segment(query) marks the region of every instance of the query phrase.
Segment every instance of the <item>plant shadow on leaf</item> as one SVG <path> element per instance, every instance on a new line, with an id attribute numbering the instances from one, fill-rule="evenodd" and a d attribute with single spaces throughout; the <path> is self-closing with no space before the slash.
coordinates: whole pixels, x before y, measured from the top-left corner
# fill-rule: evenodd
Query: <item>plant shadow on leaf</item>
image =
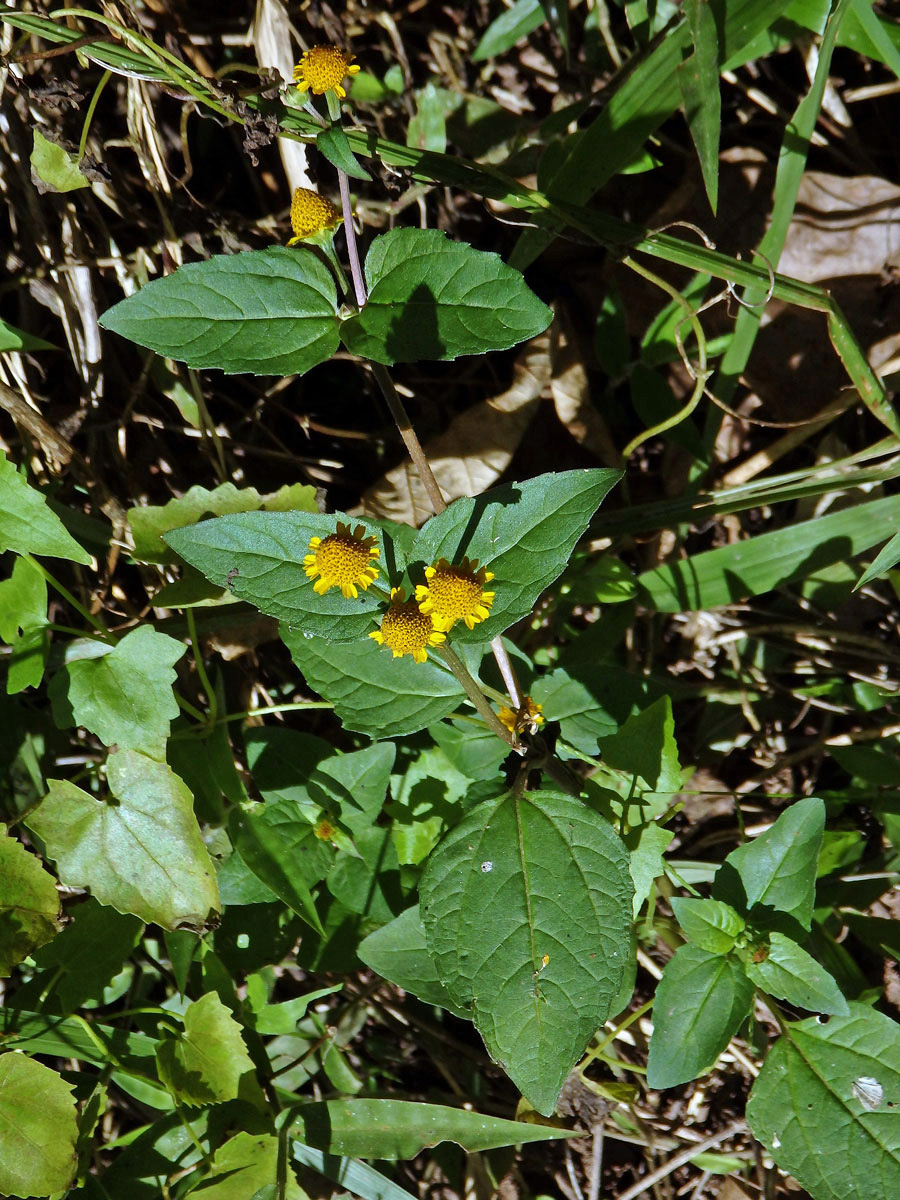
<path id="1" fill-rule="evenodd" d="M 385 355 L 393 362 L 412 362 L 426 360 L 442 360 L 446 353 L 446 347 L 439 334 L 437 301 L 428 285 L 423 283 L 414 289 L 407 300 L 397 307 L 385 336 Z"/>
<path id="2" fill-rule="evenodd" d="M 753 928 L 761 932 L 778 931 L 791 938 L 802 946 L 809 938 L 809 933 L 795 917 L 769 904 L 757 903 L 749 907 L 744 883 L 734 865 L 725 861 L 717 870 L 713 890 L 714 898 L 729 904 L 745 917 Z"/>

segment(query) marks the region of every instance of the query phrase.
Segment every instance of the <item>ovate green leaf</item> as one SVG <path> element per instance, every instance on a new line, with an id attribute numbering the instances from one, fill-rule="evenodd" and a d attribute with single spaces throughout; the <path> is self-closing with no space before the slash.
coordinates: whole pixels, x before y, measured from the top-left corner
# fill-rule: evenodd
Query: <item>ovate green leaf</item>
<path id="1" fill-rule="evenodd" d="M 60 905 L 53 877 L 44 870 L 39 860 L 31 854 L 13 837 L 3 834 L 0 838 L 0 977 L 7 977 L 13 967 L 38 947 L 51 940 L 60 928 Z"/>
<path id="2" fill-rule="evenodd" d="M 426 663 L 416 663 L 410 655 L 394 659 L 389 650 L 365 636 L 353 644 L 329 644 L 321 638 L 307 637 L 303 630 L 282 625 L 280 635 L 310 687 L 334 705 L 335 712 L 345 727 L 375 738 L 398 736 L 417 731 L 455 710 L 466 699 L 461 686 L 450 672 L 431 651 Z"/>
<path id="3" fill-rule="evenodd" d="M 245 372 L 278 375 L 301 374 L 331 357 L 338 347 L 336 286 L 330 271 L 311 251 L 272 246 L 264 250 L 218 256 L 182 267 L 167 276 L 151 282 L 134 295 L 118 303 L 100 318 L 100 325 L 160 354 L 199 368 L 218 368 L 229 373 Z"/>
<path id="4" fill-rule="evenodd" d="M 739 962 L 709 952 L 695 945 L 689 944 L 680 947 L 666 966 L 656 992 L 653 1009 L 653 1031 L 650 1043 L 647 1080 L 651 1088 L 674 1087 L 687 1082 L 706 1072 L 715 1062 L 749 1012 L 753 996 L 753 986 Z"/>
<path id="5" fill-rule="evenodd" d="M 714 895 L 744 912 L 756 906 L 793 916 L 806 929 L 810 927 L 815 896 L 816 864 L 822 844 L 825 816 L 824 804 L 821 799 L 811 797 L 798 801 L 780 815 L 771 827 L 752 841 L 731 852 L 717 873 L 713 888 Z"/>
<path id="6" fill-rule="evenodd" d="M 70 908 L 67 915 L 74 917 L 60 935 L 35 955 L 35 962 L 40 969 L 52 972 L 52 993 L 66 1013 L 72 1013 L 87 1001 L 100 999 L 104 989 L 118 973 L 140 939 L 143 929 L 143 923 L 135 916 L 121 914 L 111 907 L 99 904 L 94 898 L 88 897 Z"/>
<path id="7" fill-rule="evenodd" d="M 504 264 L 497 254 L 479 251 L 464 243 L 451 242 L 438 230 L 399 228 L 374 239 L 364 266 L 370 297 L 361 312 L 348 318 L 341 327 L 341 339 L 351 352 L 384 364 L 429 360 L 451 360 L 463 355 L 505 349 L 542 332 L 550 323 L 553 313 L 528 287 L 520 273 Z"/>
<path id="8" fill-rule="evenodd" d="M 599 738 L 600 751 L 605 763 L 612 767 L 634 774 L 644 781 L 647 788 L 659 792 L 675 792 L 681 787 L 682 777 L 675 741 L 671 699 L 667 694 L 641 712 L 629 717 L 621 728 L 610 736 Z"/>
<path id="9" fill-rule="evenodd" d="M 14 562 L 11 578 L 0 581 L 0 639 L 10 646 L 7 677 L 7 693 L 13 694 L 40 684 L 49 650 L 49 640 L 45 628 L 48 622 L 47 609 L 47 584 L 38 566 L 27 558 L 19 557 Z"/>
<path id="10" fill-rule="evenodd" d="M 0 452 L 0 553 L 10 549 L 18 553 L 64 558 L 87 565 L 91 563 L 91 557 L 68 533 L 59 517 L 49 508 L 43 495 L 30 486 L 12 463 Z"/>
<path id="11" fill-rule="evenodd" d="M 825 1024 L 814 1018 L 787 1026 L 784 1034 L 769 1052 L 747 1102 L 747 1120 L 753 1132 L 779 1167 L 792 1175 L 818 1200 L 863 1200 L 900 1195 L 900 1029 L 894 1020 L 864 1005 L 852 1003 L 849 1016 L 833 1016 Z"/>
<path id="12" fill-rule="evenodd" d="M 331 587 L 323 596 L 314 591 L 314 580 L 306 576 L 303 564 L 312 537 L 324 538 L 336 532 L 338 520 L 354 529 L 362 524 L 365 536 L 374 535 L 380 556 L 372 563 L 380 569 L 378 581 L 385 588 L 386 535 L 377 526 L 341 513 L 329 514 L 290 512 L 249 512 L 218 518 L 168 532 L 164 539 L 177 553 L 219 587 L 227 587 L 234 596 L 249 602 L 262 611 L 302 630 L 305 634 L 324 638 L 331 642 L 347 642 L 365 638 L 368 632 L 375 628 L 385 601 L 372 590 L 359 589 L 357 599 L 343 596 L 339 587 Z"/>
<path id="13" fill-rule="evenodd" d="M 219 904 L 214 871 L 193 812 L 191 792 L 167 765 L 130 749 L 111 754 L 108 760 L 108 783 L 112 797 L 101 801 L 67 781 L 49 780 L 49 793 L 27 822 L 45 842 L 49 856 L 56 860 L 61 881 L 70 886 L 87 886 L 100 902 L 172 930 L 181 924 L 202 925 Z"/>
<path id="14" fill-rule="evenodd" d="M 468 1011 L 454 1004 L 447 990 L 440 981 L 434 962 L 427 948 L 425 933 L 418 904 L 408 909 L 364 939 L 358 949 L 360 959 L 380 975 L 415 995 L 424 1002 L 444 1008 L 463 1018 L 471 1016 Z"/>
<path id="15" fill-rule="evenodd" d="M 255 1091 L 253 1065 L 241 1035 L 241 1028 L 215 992 L 209 992 L 187 1007 L 183 1016 L 184 1032 L 182 1036 L 165 1040 L 158 1045 L 156 1055 L 160 1079 L 176 1100 L 189 1105 L 199 1105 L 236 1099 L 242 1091 Z"/>
<path id="16" fill-rule="evenodd" d="M 78 1134 L 75 1104 L 72 1095 L 72 1086 L 64 1082 L 57 1073 L 21 1053 L 10 1052 L 0 1055 L 0 1194 L 18 1197 L 43 1197 L 66 1192 L 73 1181 L 77 1164 L 75 1149 Z"/>
<path id="17" fill-rule="evenodd" d="M 562 573 L 576 543 L 585 531 L 596 509 L 622 474 L 606 468 L 545 474 L 526 481 L 495 488 L 476 498 L 460 498 L 422 528 L 410 554 L 411 561 L 428 567 L 439 557 L 458 563 L 463 556 L 476 560 L 495 575 L 486 588 L 495 592 L 491 616 L 470 631 L 461 621 L 453 628 L 453 643 L 489 640 L 531 612 L 539 594 Z"/>
<path id="18" fill-rule="evenodd" d="M 736 939 L 745 929 L 745 922 L 738 912 L 725 902 L 708 899 L 686 898 L 673 898 L 670 902 L 676 918 L 687 936 L 695 945 L 712 954 L 725 955 L 734 947 Z"/>
<path id="19" fill-rule="evenodd" d="M 746 972 L 751 981 L 772 996 L 809 1011 L 844 1016 L 849 1014 L 848 1004 L 834 979 L 822 965 L 790 938 L 777 931 L 773 931 L 746 964 Z"/>
<path id="20" fill-rule="evenodd" d="M 526 1097 L 542 1114 L 552 1112 L 565 1077 L 615 1002 L 629 957 L 632 886 L 625 847 L 610 825 L 577 800 L 553 791 L 538 791 L 485 802 L 451 832 L 430 857 L 420 884 L 420 903 L 428 946 L 440 978 L 455 1004 L 469 1010 L 492 1056 L 501 1064 Z"/>

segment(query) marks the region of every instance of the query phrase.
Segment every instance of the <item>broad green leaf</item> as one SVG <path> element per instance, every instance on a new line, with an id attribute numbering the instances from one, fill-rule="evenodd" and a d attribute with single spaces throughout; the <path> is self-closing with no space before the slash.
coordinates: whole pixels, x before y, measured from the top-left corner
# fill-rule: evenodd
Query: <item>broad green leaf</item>
<path id="1" fill-rule="evenodd" d="M 391 802 L 386 813 L 392 820 L 391 833 L 400 862 L 405 865 L 421 863 L 432 850 L 446 829 L 456 824 L 461 816 L 460 804 L 470 787 L 470 780 L 455 769 L 439 747 L 427 747 L 391 780 Z"/>
<path id="2" fill-rule="evenodd" d="M 87 1001 L 101 999 L 104 989 L 119 972 L 142 936 L 143 924 L 137 917 L 121 914 L 114 909 L 100 904 L 90 896 L 68 910 L 66 914 L 74 918 L 51 944 L 38 951 L 34 958 L 38 968 L 52 973 L 52 993 L 65 1013 L 72 1013 Z"/>
<path id="3" fill-rule="evenodd" d="M 71 1084 L 64 1082 L 57 1073 L 21 1053 L 10 1052 L 0 1055 L 0 1194 L 19 1197 L 45 1197 L 66 1192 L 73 1182 L 77 1165 L 75 1150 L 78 1135 L 76 1110 Z"/>
<path id="4" fill-rule="evenodd" d="M 719 78 L 719 52 L 716 14 L 708 0 L 688 0 L 684 5 L 693 43 L 693 54 L 679 65 L 677 75 L 686 118 L 700 163 L 705 186 L 713 214 L 717 207 L 719 163 L 718 157 L 721 111 L 721 100 Z"/>
<path id="5" fill-rule="evenodd" d="M 10 578 L 0 581 L 0 639 L 10 645 L 7 673 L 7 693 L 11 695 L 41 683 L 49 650 L 49 641 L 45 628 L 48 622 L 47 607 L 47 584 L 39 568 L 27 558 L 17 557 Z"/>
<path id="6" fill-rule="evenodd" d="M 656 992 L 653 1009 L 653 1031 L 650 1042 L 647 1079 L 649 1086 L 655 1089 L 674 1087 L 698 1077 L 710 1069 L 750 1011 L 754 990 L 740 963 L 689 944 L 680 947 L 666 966 Z"/>
<path id="7" fill-rule="evenodd" d="M 452 642 L 486 642 L 532 611 L 539 594 L 563 572 L 573 548 L 587 528 L 596 509 L 621 476 L 619 470 L 591 469 L 545 474 L 529 480 L 495 488 L 475 498 L 456 499 L 443 513 L 427 522 L 415 541 L 410 559 L 426 567 L 442 556 L 453 564 L 465 556 L 476 560 L 495 575 L 486 588 L 495 592 L 491 616 L 470 631 L 459 621 L 452 631 Z"/>
<path id="8" fill-rule="evenodd" d="M 697 611 L 734 603 L 804 578 L 825 567 L 852 558 L 895 532 L 900 518 L 900 497 L 894 496 L 864 503 L 730 545 L 693 555 L 688 559 L 658 567 L 639 576 L 638 583 L 644 602 L 661 612 Z"/>
<path id="9" fill-rule="evenodd" d="M 466 1020 L 470 1015 L 467 1010 L 455 1004 L 438 976 L 434 961 L 428 951 L 419 906 L 414 905 L 364 939 L 357 948 L 360 959 L 381 976 L 416 996 L 425 1003 L 439 1006 Z"/>
<path id="10" fill-rule="evenodd" d="M 129 632 L 107 655 L 70 662 L 54 678 L 51 689 L 55 717 L 62 728 L 73 723 L 93 731 L 106 746 L 137 750 L 153 758 L 163 759 L 171 721 L 177 718 L 180 711 L 172 689 L 177 677 L 173 666 L 185 653 L 185 644 L 156 631 L 148 624 Z"/>
<path id="11" fill-rule="evenodd" d="M 528 288 L 521 274 L 505 264 L 498 255 L 477 250 L 464 243 L 451 242 L 438 230 L 398 228 L 373 240 L 364 265 L 369 294 L 365 308 L 343 322 L 339 336 L 351 352 L 384 364 L 430 360 L 451 360 L 461 356 L 505 349 L 545 331 L 552 319 L 551 310 Z"/>
<path id="12" fill-rule="evenodd" d="M 323 596 L 314 591 L 314 580 L 306 576 L 303 564 L 312 537 L 324 538 L 335 532 L 339 521 L 354 529 L 362 524 L 366 536 L 375 535 L 380 554 L 373 564 L 379 567 L 378 583 L 382 589 L 389 587 L 384 563 L 393 561 L 393 547 L 386 548 L 386 535 L 372 523 L 340 513 L 330 514 L 291 512 L 250 512 L 217 518 L 167 533 L 164 540 L 183 558 L 216 584 L 266 613 L 302 630 L 302 636 L 326 638 L 329 642 L 356 642 L 377 626 L 385 601 L 373 588 L 359 590 L 357 598 L 344 597 L 339 587 L 331 587 Z"/>
<path id="13" fill-rule="evenodd" d="M 379 743 L 361 750 L 333 757 L 320 763 L 308 781 L 310 792 L 315 798 L 324 793 L 339 805 L 342 820 L 353 833 L 361 834 L 373 826 L 384 804 L 397 749 L 392 743 Z"/>
<path id="14" fill-rule="evenodd" d="M 241 1093 L 249 1098 L 256 1089 L 253 1065 L 241 1035 L 241 1028 L 215 992 L 209 992 L 188 1006 L 183 1015 L 184 1035 L 166 1039 L 159 1043 L 156 1054 L 160 1079 L 177 1102 L 194 1106 L 236 1099 Z"/>
<path id="15" fill-rule="evenodd" d="M 237 489 L 230 481 L 211 490 L 195 484 L 182 496 L 171 500 L 161 506 L 145 505 L 129 509 L 127 514 L 135 545 L 134 557 L 142 562 L 169 563 L 176 561 L 176 556 L 162 539 L 164 535 L 175 529 L 195 524 L 204 518 L 259 510 L 283 512 L 288 511 L 318 512 L 314 488 L 308 485 L 284 485 L 275 492 L 262 494 L 252 487 Z"/>
<path id="16" fill-rule="evenodd" d="M 463 776 L 472 781 L 496 779 L 501 765 L 509 753 L 508 746 L 487 729 L 480 730 L 467 722 L 442 722 L 429 727 L 429 735 L 437 744 L 453 768 Z"/>
<path id="17" fill-rule="evenodd" d="M 293 801 L 278 801 L 261 805 L 252 810 L 232 813 L 231 830 L 236 851 L 257 877 L 317 932 L 323 932 L 311 889 L 326 876 L 334 862 L 335 852 L 329 843 L 318 838 L 314 827 Z"/>
<path id="18" fill-rule="evenodd" d="M 725 955 L 732 950 L 738 937 L 747 928 L 744 920 L 736 910 L 724 902 L 708 899 L 686 898 L 674 898 L 669 901 L 674 913 L 686 936 L 698 947 L 712 954 Z"/>
<path id="19" fill-rule="evenodd" d="M 767 993 L 792 1005 L 814 1012 L 845 1016 L 849 1014 L 848 1004 L 835 981 L 826 969 L 792 939 L 774 930 L 749 958 L 746 964 L 746 972 L 750 980 Z"/>
<path id="20" fill-rule="evenodd" d="M 331 357 L 338 347 L 337 294 L 331 270 L 309 250 L 272 247 L 262 250 L 219 256 L 183 266 L 167 276 L 150 282 L 138 292 L 115 305 L 100 318 L 100 325 L 158 353 L 196 368 L 217 368 L 226 372 L 280 375 L 302 374 Z"/>
<path id="21" fill-rule="evenodd" d="M 789 1026 L 768 1054 L 747 1102 L 747 1120 L 754 1134 L 780 1168 L 789 1173 L 818 1200 L 873 1200 L 900 1195 L 900 1034 L 896 1021 L 862 1004 L 851 1003 L 849 1016 L 834 1016 L 824 1023 L 814 1017 Z"/>
<path id="22" fill-rule="evenodd" d="M 516 43 L 539 27 L 545 20 L 545 15 L 541 0 L 517 0 L 512 6 L 503 10 L 491 23 L 476 47 L 472 57 L 472 62 L 479 62 L 502 54 Z"/>
<path id="23" fill-rule="evenodd" d="M 0 837 L 0 978 L 9 976 L 13 967 L 36 949 L 55 937 L 60 927 L 60 905 L 53 877 L 43 869 L 39 859 L 28 852 L 20 842 L 4 833 Z"/>
<path id="24" fill-rule="evenodd" d="M 430 856 L 420 884 L 420 904 L 429 952 L 455 1005 L 468 1009 L 490 1052 L 537 1110 L 546 1114 L 552 1112 L 566 1076 L 597 1029 L 609 1015 L 629 959 L 632 886 L 625 847 L 610 825 L 577 800 L 552 791 L 537 791 L 481 803 Z"/>
<path id="25" fill-rule="evenodd" d="M 47 139 L 36 128 L 33 133 L 33 147 L 30 160 L 34 173 L 47 187 L 41 190 L 49 190 L 60 193 L 64 193 L 90 186 L 89 181 L 79 168 L 78 160 L 66 151 L 64 147 Z"/>
<path id="26" fill-rule="evenodd" d="M 338 984 L 333 986 L 319 989 L 292 1000 L 276 1004 L 267 1004 L 256 1014 L 255 1025 L 257 1033 L 264 1035 L 273 1035 L 293 1033 L 298 1022 L 302 1020 L 306 1014 L 309 1005 L 317 1000 L 340 991 L 342 985 Z"/>
<path id="27" fill-rule="evenodd" d="M 88 887 L 99 902 L 171 930 L 181 925 L 201 926 L 219 905 L 214 870 L 193 812 L 191 792 L 166 765 L 133 750 L 121 750 L 108 756 L 107 775 L 112 799 L 99 800 L 68 781 L 48 780 L 49 792 L 38 808 L 28 815 L 28 823 L 44 841 L 48 855 L 56 861 L 60 880 L 68 886 Z"/>
<path id="28" fill-rule="evenodd" d="M 0 452 L 0 553 L 10 549 L 18 553 L 63 558 L 87 565 L 92 563 L 91 556 L 71 537 L 59 517 L 47 506 L 45 498 L 40 492 L 30 486 L 12 463 Z"/>
<path id="29" fill-rule="evenodd" d="M 271 1185 L 273 1199 L 277 1194 L 285 1200 L 307 1200 L 306 1194 L 298 1184 L 292 1172 L 288 1169 L 283 1192 L 279 1193 L 275 1191 L 278 1178 L 278 1138 L 272 1134 L 240 1132 L 224 1143 L 214 1154 L 210 1173 L 192 1193 L 200 1200 L 258 1200 L 263 1200 L 259 1193 Z"/>
<path id="30" fill-rule="evenodd" d="M 538 1124 L 513 1121 L 447 1106 L 394 1100 L 359 1098 L 303 1104 L 298 1108 L 297 1125 L 302 1127 L 306 1144 L 333 1154 L 341 1154 L 349 1157 L 392 1160 L 413 1158 L 423 1150 L 446 1141 L 456 1142 L 470 1153 L 519 1144 L 576 1136 L 574 1132 Z"/>
<path id="31" fill-rule="evenodd" d="M 375 923 L 390 921 L 402 906 L 409 884 L 404 888 L 401 883 L 400 866 L 390 827 L 378 826 L 366 830 L 357 836 L 354 843 L 355 855 L 339 854 L 336 862 L 327 879 L 327 888 L 344 909 L 365 918 L 369 929 Z"/>
<path id="32" fill-rule="evenodd" d="M 292 729 L 271 726 L 248 730 L 245 739 L 248 764 L 256 787 L 265 802 L 288 801 L 306 807 L 312 815 L 313 809 L 307 786 L 308 779 L 320 764 L 335 756 L 334 748 L 322 738 Z"/>
<path id="33" fill-rule="evenodd" d="M 30 1054 L 43 1054 L 66 1058 L 72 1058 L 102 1066 L 113 1058 L 127 1068 L 140 1072 L 153 1071 L 152 1065 L 157 1039 L 141 1033 L 136 1033 L 93 1021 L 88 1030 L 82 1017 L 68 1018 L 26 1011 L 7 1006 L 0 1015 L 0 1024 L 4 1037 L 4 1046 L 23 1050 Z"/>
<path id="34" fill-rule="evenodd" d="M 822 844 L 825 815 L 823 800 L 811 797 L 796 802 L 782 813 L 771 827 L 752 841 L 731 852 L 717 873 L 713 888 L 714 895 L 745 912 L 759 906 L 792 916 L 805 928 L 809 929 L 814 905 L 817 858 Z"/>
<path id="35" fill-rule="evenodd" d="M 622 722 L 642 711 L 650 701 L 656 699 L 659 689 L 650 681 L 628 672 L 616 664 L 585 661 L 578 668 L 573 664 L 557 668 L 536 680 L 532 689 L 532 698 L 543 706 L 545 718 L 549 721 L 559 721 L 562 738 L 583 753 L 597 754 L 599 740 L 614 734 Z"/>
<path id="36" fill-rule="evenodd" d="M 648 789 L 658 792 L 678 792 L 682 783 L 682 774 L 674 737 L 674 723 L 670 696 L 664 696 L 642 712 L 630 717 L 615 734 L 599 739 L 600 752 L 605 763 L 614 768 L 625 771 L 644 780 Z"/>
<path id="37" fill-rule="evenodd" d="M 409 655 L 394 659 L 389 651 L 364 635 L 359 642 L 344 645 L 327 643 L 321 638 L 308 638 L 303 631 L 281 624 L 280 635 L 309 686 L 334 705 L 334 709 L 345 728 L 376 738 L 393 737 L 417 731 L 455 710 L 466 700 L 461 686 L 447 668 L 442 667 L 432 651 L 426 663 L 417 663 Z"/>

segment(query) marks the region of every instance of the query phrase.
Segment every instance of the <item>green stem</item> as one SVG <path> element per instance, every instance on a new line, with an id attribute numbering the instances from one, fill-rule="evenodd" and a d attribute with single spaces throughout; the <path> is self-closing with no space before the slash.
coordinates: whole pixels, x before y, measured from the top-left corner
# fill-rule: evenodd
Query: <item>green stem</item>
<path id="1" fill-rule="evenodd" d="M 98 617 L 93 614 L 38 561 L 31 554 L 25 554 L 24 558 L 41 573 L 44 578 L 66 601 L 77 612 L 109 643 L 115 643 L 115 638 Z"/>
<path id="2" fill-rule="evenodd" d="M 435 650 L 444 660 L 460 684 L 473 705 L 493 732 L 519 753 L 523 753 L 523 748 L 517 745 L 510 731 L 501 723 L 474 679 L 454 651 L 448 645 L 442 645 Z"/>
<path id="3" fill-rule="evenodd" d="M 85 117 L 77 154 L 79 161 L 84 155 L 87 141 L 94 113 L 101 94 L 112 74 L 112 70 L 108 69 L 103 72 L 91 98 Z"/>
<path id="4" fill-rule="evenodd" d="M 210 682 L 203 660 L 202 652 L 197 634 L 196 625 L 193 609 L 188 607 L 185 612 L 194 657 L 199 677 L 207 698 L 208 712 L 202 719 L 210 727 L 215 725 L 218 712 L 218 703 L 215 691 Z"/>

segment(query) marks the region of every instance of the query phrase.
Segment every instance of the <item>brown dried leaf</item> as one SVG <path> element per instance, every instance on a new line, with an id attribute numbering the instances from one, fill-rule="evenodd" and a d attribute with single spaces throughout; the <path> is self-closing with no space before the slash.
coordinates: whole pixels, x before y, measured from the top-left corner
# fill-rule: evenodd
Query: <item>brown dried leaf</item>
<path id="1" fill-rule="evenodd" d="M 565 307 L 558 307 L 550 331 L 550 354 L 551 368 L 550 391 L 559 419 L 576 441 L 596 456 L 599 461 L 608 466 L 615 467 L 619 465 L 619 458 L 606 422 L 593 403 L 583 352 Z"/>

